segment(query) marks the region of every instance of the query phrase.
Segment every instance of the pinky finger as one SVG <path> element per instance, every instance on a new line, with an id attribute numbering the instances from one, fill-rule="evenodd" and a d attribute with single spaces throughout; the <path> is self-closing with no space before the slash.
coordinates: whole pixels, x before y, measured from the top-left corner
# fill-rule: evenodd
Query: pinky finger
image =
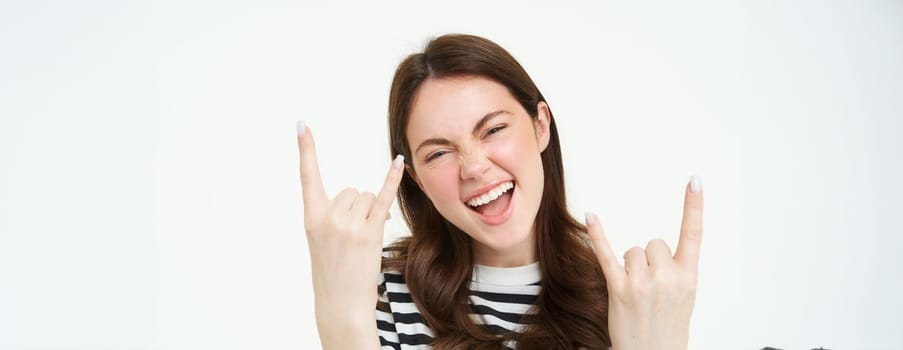
<path id="1" fill-rule="evenodd" d="M 597 216 L 590 212 L 586 212 L 586 222 L 587 232 L 592 240 L 597 257 L 607 281 L 611 284 L 624 278 L 624 271 L 621 267 L 608 241 Z"/>

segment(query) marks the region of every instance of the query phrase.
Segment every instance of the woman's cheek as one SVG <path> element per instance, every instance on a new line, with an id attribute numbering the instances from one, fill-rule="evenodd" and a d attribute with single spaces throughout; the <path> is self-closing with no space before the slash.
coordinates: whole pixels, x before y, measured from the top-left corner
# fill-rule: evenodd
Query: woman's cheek
<path id="1" fill-rule="evenodd" d="M 426 188 L 427 188 L 429 197 L 434 201 L 441 201 L 445 202 L 453 200 L 457 202 L 458 194 L 458 173 L 457 168 L 450 162 L 443 164 L 439 167 L 430 170 L 426 175 L 426 179 L 422 179 Z"/>
<path id="2" fill-rule="evenodd" d="M 516 138 L 512 137 L 492 144 L 492 154 L 495 155 L 496 164 L 502 167 L 513 176 L 517 176 L 514 171 L 523 165 L 524 161 L 528 155 L 530 147 L 520 142 L 518 142 Z"/>

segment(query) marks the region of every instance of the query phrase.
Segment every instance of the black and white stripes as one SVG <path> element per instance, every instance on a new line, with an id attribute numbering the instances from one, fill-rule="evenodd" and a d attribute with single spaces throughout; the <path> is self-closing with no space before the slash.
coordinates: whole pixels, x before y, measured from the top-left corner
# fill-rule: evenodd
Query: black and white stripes
<path id="1" fill-rule="evenodd" d="M 476 323 L 483 325 L 496 332 L 521 332 L 523 326 L 520 322 L 524 314 L 531 313 L 531 308 L 540 290 L 540 272 L 538 262 L 524 266 L 511 268 L 501 268 L 476 265 L 473 272 L 473 278 L 470 287 L 471 316 Z M 412 300 L 402 274 L 397 272 L 383 272 L 381 276 L 379 288 L 380 295 L 376 313 L 377 326 L 382 349 L 428 349 L 434 334 L 425 324 L 418 309 Z M 505 344 L 510 348 L 514 348 L 516 344 L 512 342 Z"/>

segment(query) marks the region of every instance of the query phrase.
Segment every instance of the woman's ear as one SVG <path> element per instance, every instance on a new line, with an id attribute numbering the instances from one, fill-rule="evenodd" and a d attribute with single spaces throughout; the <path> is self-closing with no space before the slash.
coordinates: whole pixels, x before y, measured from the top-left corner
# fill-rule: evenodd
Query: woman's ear
<path id="1" fill-rule="evenodd" d="M 534 122 L 534 126 L 538 147 L 541 154 L 547 147 L 550 139 L 550 132 L 551 114 L 548 106 L 543 100 L 537 103 L 537 116 Z"/>

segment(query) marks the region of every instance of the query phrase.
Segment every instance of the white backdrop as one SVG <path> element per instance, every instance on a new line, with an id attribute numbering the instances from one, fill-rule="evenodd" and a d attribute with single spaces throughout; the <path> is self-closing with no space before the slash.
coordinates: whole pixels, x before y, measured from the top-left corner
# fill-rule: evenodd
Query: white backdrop
<path id="1" fill-rule="evenodd" d="M 691 349 L 758 349 L 768 346 L 790 349 L 898 349 L 903 347 L 900 257 L 903 140 L 903 5 L 897 1 L 708 1 L 647 3 L 619 2 L 554 7 L 522 2 L 450 2 L 427 5 L 411 1 L 389 5 L 307 4 L 294 1 L 28 2 L 0 3 L 0 349 L 303 349 L 317 347 L 306 240 L 303 232 L 294 121 L 304 119 L 316 135 L 325 185 L 332 195 L 347 185 L 377 192 L 389 162 L 386 122 L 388 88 L 396 64 L 435 35 L 451 32 L 479 34 L 500 43 L 521 61 L 548 99 L 562 136 L 571 211 L 580 218 L 586 209 L 598 211 L 616 250 L 624 251 L 658 236 L 676 245 L 685 183 L 693 172 L 702 174 L 706 197 L 706 224 L 697 303 L 691 331 Z M 407 232 L 396 209 L 387 227 L 386 242 Z"/>

